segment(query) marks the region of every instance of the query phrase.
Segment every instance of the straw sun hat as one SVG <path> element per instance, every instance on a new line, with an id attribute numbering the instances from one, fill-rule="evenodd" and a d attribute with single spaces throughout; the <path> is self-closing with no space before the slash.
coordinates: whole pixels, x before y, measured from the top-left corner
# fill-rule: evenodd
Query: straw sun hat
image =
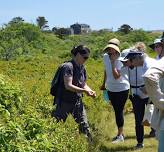
<path id="1" fill-rule="evenodd" d="M 108 42 L 108 43 L 103 50 L 104 51 L 105 51 L 109 48 L 112 48 L 120 54 L 120 48 L 119 50 L 120 41 L 116 38 L 112 38 L 114 39 L 110 39 Z"/>

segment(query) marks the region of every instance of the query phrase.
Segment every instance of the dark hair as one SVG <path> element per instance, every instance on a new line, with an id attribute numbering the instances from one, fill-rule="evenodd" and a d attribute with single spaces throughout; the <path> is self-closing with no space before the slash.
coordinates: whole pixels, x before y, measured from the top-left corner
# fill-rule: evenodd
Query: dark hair
<path id="1" fill-rule="evenodd" d="M 77 45 L 79 46 L 74 46 L 72 50 L 71 51 L 71 55 L 72 53 L 75 57 L 77 54 L 77 53 L 84 54 L 90 53 L 89 47 L 88 49 L 86 46 L 82 45 Z"/>

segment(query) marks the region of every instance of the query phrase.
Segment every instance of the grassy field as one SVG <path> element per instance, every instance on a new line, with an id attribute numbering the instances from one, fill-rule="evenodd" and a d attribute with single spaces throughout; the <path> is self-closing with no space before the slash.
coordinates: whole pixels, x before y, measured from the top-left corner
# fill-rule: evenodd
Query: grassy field
<path id="1" fill-rule="evenodd" d="M 132 32 L 126 35 L 115 32 L 96 32 L 86 35 L 76 35 L 65 37 L 61 40 L 53 34 L 43 33 L 32 25 L 26 24 L 20 24 L 16 26 L 8 26 L 0 32 L 0 36 L 5 39 L 0 43 L 7 47 L 0 48 L 0 102 L 0 152 L 73 152 L 108 152 L 135 151 L 133 148 L 136 144 L 134 125 L 134 118 L 132 113 L 130 113 L 132 107 L 130 102 L 127 102 L 125 109 L 125 142 L 121 144 L 111 144 L 111 140 L 115 136 L 117 131 L 112 107 L 103 101 L 102 92 L 99 88 L 102 84 L 103 78 L 102 50 L 107 43 L 111 38 L 116 37 L 121 41 L 121 50 L 133 45 L 138 41 L 142 41 L 147 45 L 153 42 L 154 38 L 160 35 L 145 32 L 141 30 Z M 54 72 L 60 63 L 69 59 L 70 57 L 70 49 L 76 44 L 86 44 L 91 50 L 91 58 L 86 62 L 87 76 L 87 83 L 97 94 L 96 98 L 92 99 L 84 95 L 84 101 L 92 134 L 93 134 L 93 145 L 88 144 L 86 139 L 78 133 L 78 126 L 74 121 L 72 117 L 68 117 L 67 123 L 56 123 L 51 116 L 52 109 L 54 108 L 53 103 L 53 98 L 50 94 L 50 83 L 54 74 Z M 145 139 L 145 148 L 140 151 L 149 152 L 155 152 L 157 148 L 157 141 L 152 138 L 148 138 L 148 134 L 151 128 L 146 128 Z M 148 48 L 148 52 L 153 58 L 155 54 Z M 9 58 L 5 60 L 5 55 L 9 55 Z M 18 109 L 17 105 L 20 101 L 20 109 Z M 17 48 L 17 44 L 20 44 L 20 48 Z M 18 84 L 18 88 L 13 86 L 17 84 Z M 16 47 L 16 49 L 11 49 Z"/>
<path id="2" fill-rule="evenodd" d="M 52 108 L 52 98 L 49 93 L 49 89 L 50 81 L 52 78 L 53 72 L 56 65 L 62 62 L 49 57 L 40 57 L 22 59 L 15 61 L 4 62 L 0 62 L 0 70 L 2 74 L 6 75 L 11 78 L 14 82 L 18 82 L 23 90 L 25 97 L 23 101 L 24 113 L 16 117 L 13 114 L 13 118 L 7 118 L 15 123 L 16 130 L 17 126 L 16 124 L 20 124 L 22 134 L 21 139 L 21 143 L 14 139 L 19 139 L 18 135 L 13 138 L 8 137 L 13 133 L 11 126 L 8 126 L 8 123 L 4 122 L 0 123 L 3 126 L 7 126 L 9 127 L 2 130 L 6 139 L 7 145 L 7 149 L 12 149 L 14 150 L 19 149 L 20 152 L 24 151 L 28 151 L 27 149 L 34 151 L 52 151 L 52 149 L 58 149 L 57 151 L 72 152 L 76 151 L 89 152 L 112 152 L 135 151 L 134 146 L 136 145 L 135 132 L 134 121 L 134 117 L 132 113 L 130 113 L 131 109 L 131 103 L 127 101 L 125 109 L 125 142 L 120 144 L 112 144 L 111 142 L 112 138 L 116 135 L 117 130 L 116 128 L 114 115 L 112 107 L 103 101 L 102 92 L 98 89 L 102 82 L 103 72 L 103 66 L 101 60 L 94 60 L 90 59 L 86 64 L 86 68 L 88 72 L 88 84 L 97 92 L 97 96 L 94 100 L 84 95 L 84 101 L 86 108 L 91 129 L 94 139 L 93 145 L 88 144 L 84 137 L 78 134 L 78 127 L 75 123 L 72 117 L 69 117 L 67 121 L 64 125 L 62 123 L 60 124 L 53 123 L 52 119 L 50 115 Z M 151 128 L 145 128 L 145 142 L 144 140 L 145 148 L 140 151 L 149 152 L 153 152 L 157 151 L 157 141 L 153 138 L 148 138 L 148 134 Z M 30 128 L 24 128 L 24 122 L 33 120 Z M 26 137 L 30 133 L 31 141 Z M 9 128 L 11 130 L 11 134 L 7 134 Z M 13 148 L 15 143 L 17 147 Z M 33 133 L 34 132 L 37 128 L 37 132 Z M 36 143 L 37 147 L 34 147 Z M 81 150 L 80 147 L 84 147 Z M 63 144 L 65 146 L 63 149 Z"/>
<path id="3" fill-rule="evenodd" d="M 101 143 L 102 143 L 98 151 L 103 152 L 138 152 L 136 151 L 145 152 L 156 152 L 157 150 L 157 143 L 158 143 L 156 139 L 151 137 L 149 137 L 150 128 L 149 127 L 145 127 L 144 145 L 145 145 L 143 149 L 136 150 L 134 147 L 135 146 L 137 142 L 136 143 L 135 128 L 134 115 L 132 112 L 125 115 L 125 124 L 124 129 L 125 139 L 124 143 L 120 143 L 114 144 L 111 143 L 112 138 L 116 135 L 115 133 L 117 132 L 117 128 L 116 128 L 114 119 L 112 119 L 114 121 L 106 122 L 107 124 L 108 122 L 108 130 L 106 133 L 107 135 L 105 136 L 104 134 L 104 139 L 102 139 Z M 114 115 L 112 111 L 112 117 L 114 118 Z"/>

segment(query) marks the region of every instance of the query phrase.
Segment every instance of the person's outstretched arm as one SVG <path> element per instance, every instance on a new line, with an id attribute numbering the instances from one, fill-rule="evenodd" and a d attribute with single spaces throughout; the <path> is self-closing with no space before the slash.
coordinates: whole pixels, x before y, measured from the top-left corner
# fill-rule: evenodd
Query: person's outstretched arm
<path id="1" fill-rule="evenodd" d="M 93 97 L 97 96 L 96 95 L 95 91 L 91 90 L 91 88 L 85 83 L 84 87 L 82 88 L 79 87 L 72 84 L 72 79 L 74 79 L 70 76 L 64 76 L 64 84 L 66 89 L 70 91 L 80 93 L 84 93 L 89 96 Z"/>

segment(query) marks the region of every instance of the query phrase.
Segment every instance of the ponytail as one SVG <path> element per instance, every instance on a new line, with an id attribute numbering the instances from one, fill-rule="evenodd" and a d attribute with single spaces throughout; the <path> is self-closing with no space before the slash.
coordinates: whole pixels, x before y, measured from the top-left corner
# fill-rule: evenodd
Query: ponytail
<path id="1" fill-rule="evenodd" d="M 82 45 L 77 45 L 79 46 L 74 46 L 72 50 L 71 49 L 71 54 L 75 56 L 78 54 L 76 53 L 85 54 L 90 53 L 89 47 L 88 49 L 86 46 Z"/>
<path id="2" fill-rule="evenodd" d="M 75 45 L 71 51 L 71 54 L 75 56 L 76 56 L 77 52 L 76 48 L 77 48 Z"/>

